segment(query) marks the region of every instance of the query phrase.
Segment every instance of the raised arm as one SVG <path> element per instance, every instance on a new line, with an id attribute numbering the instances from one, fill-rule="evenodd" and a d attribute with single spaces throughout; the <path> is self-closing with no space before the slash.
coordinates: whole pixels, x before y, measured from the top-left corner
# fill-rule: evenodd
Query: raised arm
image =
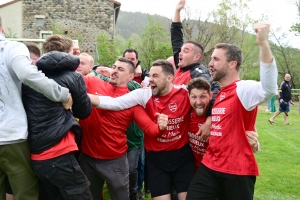
<path id="1" fill-rule="evenodd" d="M 277 82 L 278 72 L 275 60 L 272 54 L 269 43 L 268 37 L 270 29 L 270 25 L 263 23 L 257 23 L 254 27 L 257 37 L 257 42 L 259 46 L 260 51 L 259 55 L 260 61 L 260 82 L 253 83 L 253 81 L 243 81 L 237 82 L 237 93 L 244 107 L 248 110 L 252 110 L 256 106 L 266 101 L 270 98 L 277 93 Z"/>
<path id="2" fill-rule="evenodd" d="M 181 50 L 181 48 L 183 44 L 183 38 L 182 25 L 180 17 L 180 12 L 182 8 L 183 8 L 185 4 L 185 0 L 180 0 L 175 9 L 175 12 L 173 20 L 170 31 L 171 31 L 171 38 L 173 53 L 174 60 L 176 68 L 178 68 L 178 64 L 179 54 Z"/>
<path id="3" fill-rule="evenodd" d="M 181 22 L 180 16 L 180 12 L 182 9 L 183 7 L 184 9 L 185 4 L 185 0 L 180 0 L 175 9 L 175 13 L 174 15 L 173 22 Z"/>
<path id="4" fill-rule="evenodd" d="M 265 63 L 272 63 L 273 59 L 273 56 L 270 47 L 268 38 L 270 30 L 270 24 L 262 23 L 258 23 L 254 25 L 254 29 L 257 35 L 257 36 L 256 40 L 259 46 L 260 50 L 260 60 Z"/>

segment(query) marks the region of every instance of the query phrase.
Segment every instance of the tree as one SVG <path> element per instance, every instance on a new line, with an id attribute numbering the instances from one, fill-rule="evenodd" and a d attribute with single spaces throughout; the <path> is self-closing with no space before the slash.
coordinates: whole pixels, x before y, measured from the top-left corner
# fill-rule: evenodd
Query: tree
<path id="1" fill-rule="evenodd" d="M 104 64 L 108 66 L 112 66 L 115 62 L 120 53 L 119 49 L 117 48 L 115 42 L 109 40 L 109 38 L 106 33 L 102 32 L 99 36 L 98 34 L 97 43 L 97 49 L 98 55 L 97 62 L 100 64 Z"/>
<path id="2" fill-rule="evenodd" d="M 218 43 L 229 43 L 234 44 L 242 50 L 243 54 L 243 62 L 241 72 L 240 74 L 241 78 L 246 77 L 250 73 L 249 77 L 258 81 L 259 77 L 257 74 L 258 69 L 255 64 L 258 59 L 258 55 L 253 53 L 257 45 L 250 31 L 253 24 L 255 24 L 257 20 L 252 19 L 248 14 L 250 11 L 248 4 L 251 0 L 239 0 L 235 1 L 231 0 L 224 0 L 218 5 L 217 9 L 209 13 L 206 18 L 202 19 L 201 13 L 197 13 L 198 19 L 195 20 L 191 18 L 191 13 L 190 8 L 187 8 L 187 16 L 183 23 L 183 28 L 185 40 L 193 40 L 201 44 L 205 50 L 201 61 L 206 65 L 208 64 L 211 58 L 210 57 L 214 49 L 214 45 Z"/>
<path id="3" fill-rule="evenodd" d="M 298 23 L 294 24 L 291 28 L 290 31 L 295 33 L 296 36 L 299 36 L 300 34 L 300 23 Z M 298 16 L 300 19 L 300 0 L 291 0 L 291 4 L 292 2 L 297 8 Z"/>
<path id="4" fill-rule="evenodd" d="M 293 48 L 287 43 L 282 41 L 286 41 L 286 37 L 285 34 L 280 35 L 282 36 L 277 36 L 276 33 L 278 30 L 275 31 L 272 31 L 271 34 L 274 38 L 276 42 L 277 43 L 271 43 L 271 45 L 272 51 L 276 59 L 277 67 L 278 67 L 279 79 L 278 81 L 281 82 L 284 78 L 285 74 L 290 74 L 292 78 L 291 81 L 292 86 L 293 84 L 293 88 L 300 88 L 300 80 L 296 78 L 300 72 L 300 60 L 299 56 L 300 50 L 298 49 Z"/>
<path id="5" fill-rule="evenodd" d="M 139 58 L 142 62 L 142 66 L 145 68 L 149 69 L 151 66 L 153 61 L 157 60 L 158 59 L 165 59 L 172 55 L 172 49 L 169 35 L 168 34 L 169 32 L 166 26 L 164 26 L 162 22 L 149 15 L 148 16 L 148 22 L 144 31 L 143 31 L 141 44 L 138 45 L 138 49 L 140 56 L 140 58 Z"/>

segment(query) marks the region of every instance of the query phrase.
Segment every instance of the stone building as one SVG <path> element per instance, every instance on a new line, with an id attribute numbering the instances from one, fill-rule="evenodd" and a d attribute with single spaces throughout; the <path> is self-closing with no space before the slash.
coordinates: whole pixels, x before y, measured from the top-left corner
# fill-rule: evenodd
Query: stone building
<path id="1" fill-rule="evenodd" d="M 78 40 L 81 51 L 94 55 L 97 36 L 103 31 L 107 33 L 110 38 L 113 38 L 115 25 L 121 5 L 121 3 L 114 0 L 10 0 L 12 1 L 6 0 L 6 3 L 0 5 L 0 15 L 2 18 L 6 33 L 10 34 L 15 37 L 21 38 L 38 39 L 45 39 L 48 35 L 56 33 L 64 34 L 74 40 Z"/>

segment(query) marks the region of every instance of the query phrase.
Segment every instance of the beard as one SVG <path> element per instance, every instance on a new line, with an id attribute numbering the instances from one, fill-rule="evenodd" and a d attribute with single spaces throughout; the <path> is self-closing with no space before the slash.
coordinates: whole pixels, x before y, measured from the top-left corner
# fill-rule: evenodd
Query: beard
<path id="1" fill-rule="evenodd" d="M 215 71 L 215 73 L 212 78 L 212 81 L 219 81 L 223 78 L 227 76 L 228 72 L 227 71 L 227 67 L 223 67 L 222 69 Z"/>
<path id="2" fill-rule="evenodd" d="M 161 87 L 157 87 L 156 85 L 156 90 L 152 90 L 152 95 L 155 96 L 161 96 L 163 92 L 164 91 L 165 91 L 167 87 L 167 83 L 163 83 L 165 84 L 161 85 Z"/>

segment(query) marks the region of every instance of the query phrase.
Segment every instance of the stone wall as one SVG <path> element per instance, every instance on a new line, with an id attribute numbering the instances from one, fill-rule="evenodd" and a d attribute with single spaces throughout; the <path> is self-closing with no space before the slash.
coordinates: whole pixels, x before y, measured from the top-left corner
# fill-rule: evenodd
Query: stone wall
<path id="1" fill-rule="evenodd" d="M 114 4 L 108 0 L 23 0 L 23 14 L 22 18 L 23 36 L 25 38 L 34 38 L 32 39 L 40 38 L 40 31 L 54 31 L 54 33 L 64 34 L 74 40 L 79 40 L 79 45 L 82 52 L 86 52 L 94 56 L 95 48 L 97 37 L 101 31 L 105 31 L 109 36 L 113 37 L 114 21 Z M 35 15 L 40 15 L 44 16 L 44 25 L 41 26 L 37 25 Z"/>

